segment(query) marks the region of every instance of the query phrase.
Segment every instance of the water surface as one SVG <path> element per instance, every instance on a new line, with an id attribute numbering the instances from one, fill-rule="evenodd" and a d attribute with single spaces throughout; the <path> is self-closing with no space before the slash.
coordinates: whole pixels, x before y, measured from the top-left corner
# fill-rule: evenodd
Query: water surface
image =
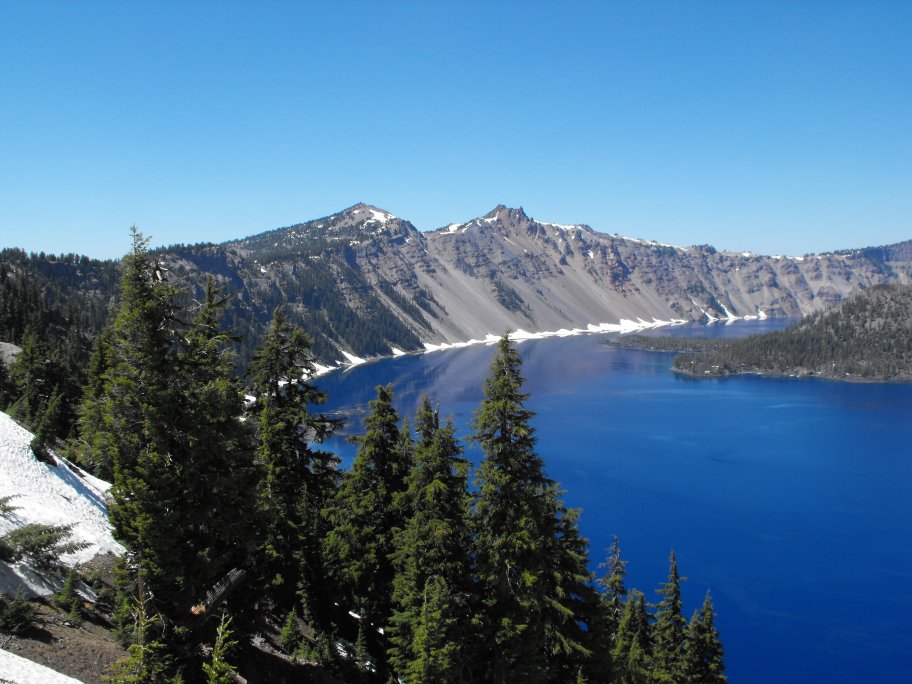
<path id="1" fill-rule="evenodd" d="M 581 529 L 590 540 L 593 569 L 602 560 L 615 532 L 629 566 L 628 583 L 658 601 L 655 590 L 665 577 L 669 550 L 678 554 L 687 616 L 698 607 L 707 588 L 713 592 L 731 682 L 904 681 L 909 675 L 908 654 L 912 652 L 912 537 L 912 386 L 751 377 L 693 380 L 670 373 L 671 354 L 609 348 L 604 334 L 523 342 L 520 347 L 540 453 L 550 476 L 562 483 L 568 505 L 582 508 Z M 494 348 L 481 346 L 385 360 L 322 378 L 318 383 L 331 397 L 325 408 L 351 417 L 347 431 L 357 431 L 377 384 L 393 383 L 399 413 L 412 416 L 421 394 L 428 394 L 456 423 L 463 437 L 482 396 L 482 383 Z M 779 322 L 757 322 L 707 329 L 714 334 L 730 335 L 780 327 Z M 329 444 L 348 463 L 354 447 L 339 437 Z M 677 328 L 671 334 L 696 334 L 692 328 Z M 467 455 L 477 462 L 481 454 L 467 446 Z"/>

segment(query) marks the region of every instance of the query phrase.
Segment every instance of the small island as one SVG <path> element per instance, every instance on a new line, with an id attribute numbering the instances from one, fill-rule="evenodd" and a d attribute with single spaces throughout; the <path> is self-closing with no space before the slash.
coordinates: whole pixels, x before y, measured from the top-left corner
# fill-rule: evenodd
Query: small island
<path id="1" fill-rule="evenodd" d="M 812 315 L 784 330 L 737 339 L 669 338 L 640 336 L 623 338 L 611 342 L 616 346 L 677 353 L 673 362 L 673 371 L 696 377 L 717 377 L 738 374 L 752 374 L 822 378 L 864 382 L 912 382 L 912 285 L 881 285 L 864 290 L 830 310 Z"/>

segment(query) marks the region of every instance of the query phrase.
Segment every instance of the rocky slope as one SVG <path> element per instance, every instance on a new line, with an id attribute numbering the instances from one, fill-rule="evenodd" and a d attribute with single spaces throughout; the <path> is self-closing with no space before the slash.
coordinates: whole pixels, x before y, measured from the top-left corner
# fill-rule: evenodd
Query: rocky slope
<path id="1" fill-rule="evenodd" d="M 361 357 L 421 349 L 427 344 L 455 343 L 501 334 L 508 328 L 536 332 L 579 328 L 628 320 L 693 320 L 763 315 L 796 317 L 828 308 L 854 292 L 879 284 L 912 282 L 912 240 L 890 246 L 794 257 L 719 252 L 709 246 L 680 247 L 601 233 L 585 225 L 564 225 L 534 220 L 522 210 L 499 206 L 481 218 L 422 234 L 408 221 L 370 205 L 358 204 L 335 215 L 219 244 L 177 245 L 159 251 L 171 279 L 188 287 L 188 303 L 201 297 L 208 277 L 214 277 L 230 297 L 225 323 L 241 338 L 241 365 L 249 358 L 276 304 L 288 304 L 292 319 L 310 332 L 318 359 L 326 364 L 345 360 L 344 353 Z M 109 302 L 114 294 L 112 264 L 76 258 L 54 262 L 21 254 L 9 265 L 11 275 L 27 271 L 45 287 L 54 280 L 62 296 L 74 288 L 84 288 L 83 296 L 60 299 L 68 307 Z"/>
<path id="2" fill-rule="evenodd" d="M 890 282 L 912 282 L 912 241 L 895 246 L 800 257 L 769 256 L 718 252 L 710 246 L 679 247 L 600 233 L 585 225 L 564 225 L 533 220 L 523 210 L 499 206 L 483 217 L 423 234 L 409 222 L 370 205 L 358 204 L 336 215 L 219 245 L 170 248 L 164 255 L 173 273 L 200 288 L 206 274 L 215 274 L 235 295 L 233 320 L 236 325 L 264 324 L 274 304 L 287 301 L 295 317 L 315 338 L 318 357 L 328 362 L 342 359 L 341 350 L 359 356 L 389 353 L 391 348 L 420 349 L 423 343 L 453 343 L 498 334 L 509 328 L 532 332 L 579 328 L 622 320 L 693 320 L 761 315 L 796 317 L 827 308 L 859 289 Z"/>

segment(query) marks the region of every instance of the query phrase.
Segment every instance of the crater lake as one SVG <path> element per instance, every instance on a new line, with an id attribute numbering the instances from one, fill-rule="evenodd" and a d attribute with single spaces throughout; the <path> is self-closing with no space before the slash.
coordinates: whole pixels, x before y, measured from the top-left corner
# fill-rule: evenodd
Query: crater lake
<path id="1" fill-rule="evenodd" d="M 627 585 L 644 591 L 647 601 L 658 602 L 657 588 L 667 577 L 669 551 L 675 550 L 682 576 L 685 618 L 698 608 L 707 590 L 711 590 L 732 683 L 902 681 L 908 677 L 912 643 L 912 385 L 856 384 L 819 380 L 747 376 L 695 380 L 670 372 L 672 354 L 609 347 L 606 334 L 524 341 L 519 346 L 540 453 L 549 476 L 561 483 L 567 505 L 583 509 L 579 527 L 589 540 L 591 567 L 596 572 L 615 533 L 628 566 Z M 477 346 L 381 360 L 319 378 L 316 383 L 330 397 L 320 410 L 346 418 L 346 428 L 324 445 L 350 464 L 356 449 L 345 437 L 359 433 L 376 385 L 392 383 L 400 416 L 413 417 L 419 398 L 425 394 L 455 421 L 467 455 L 477 465 L 481 452 L 467 441 L 472 416 L 483 398 L 483 382 L 494 347 Z M 669 328 L 661 334 L 740 335 L 782 327 L 782 321 L 755 321 L 726 326 Z"/>

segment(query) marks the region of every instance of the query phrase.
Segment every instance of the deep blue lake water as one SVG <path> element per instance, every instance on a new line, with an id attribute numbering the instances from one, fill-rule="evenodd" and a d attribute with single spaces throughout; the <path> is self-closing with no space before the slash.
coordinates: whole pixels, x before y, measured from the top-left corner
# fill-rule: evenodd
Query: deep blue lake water
<path id="1" fill-rule="evenodd" d="M 602 560 L 615 532 L 628 565 L 628 583 L 657 601 L 655 590 L 666 577 L 669 551 L 674 548 L 685 581 L 683 588 L 686 616 L 698 607 L 707 589 L 712 591 L 732 683 L 887 682 L 911 681 L 912 629 L 912 385 L 849 384 L 826 381 L 745 377 L 696 381 L 670 373 L 670 354 L 613 349 L 605 345 L 606 335 L 527 341 L 519 345 L 542 458 L 550 477 L 562 483 L 568 505 L 582 508 L 581 529 L 589 539 L 593 569 Z M 350 417 L 347 432 L 361 432 L 360 420 L 378 384 L 393 383 L 399 414 L 411 416 L 422 393 L 440 403 L 442 415 L 453 415 L 462 435 L 482 398 L 482 384 L 493 349 L 482 346 L 383 360 L 319 379 L 318 385 L 331 395 L 325 409 Z M 702 333 L 737 335 L 782 326 L 768 321 L 698 330 Z M 355 449 L 339 437 L 329 445 L 349 464 Z M 675 328 L 663 334 L 695 334 L 694 328 Z M 477 463 L 480 453 L 467 447 L 467 455 Z"/>

